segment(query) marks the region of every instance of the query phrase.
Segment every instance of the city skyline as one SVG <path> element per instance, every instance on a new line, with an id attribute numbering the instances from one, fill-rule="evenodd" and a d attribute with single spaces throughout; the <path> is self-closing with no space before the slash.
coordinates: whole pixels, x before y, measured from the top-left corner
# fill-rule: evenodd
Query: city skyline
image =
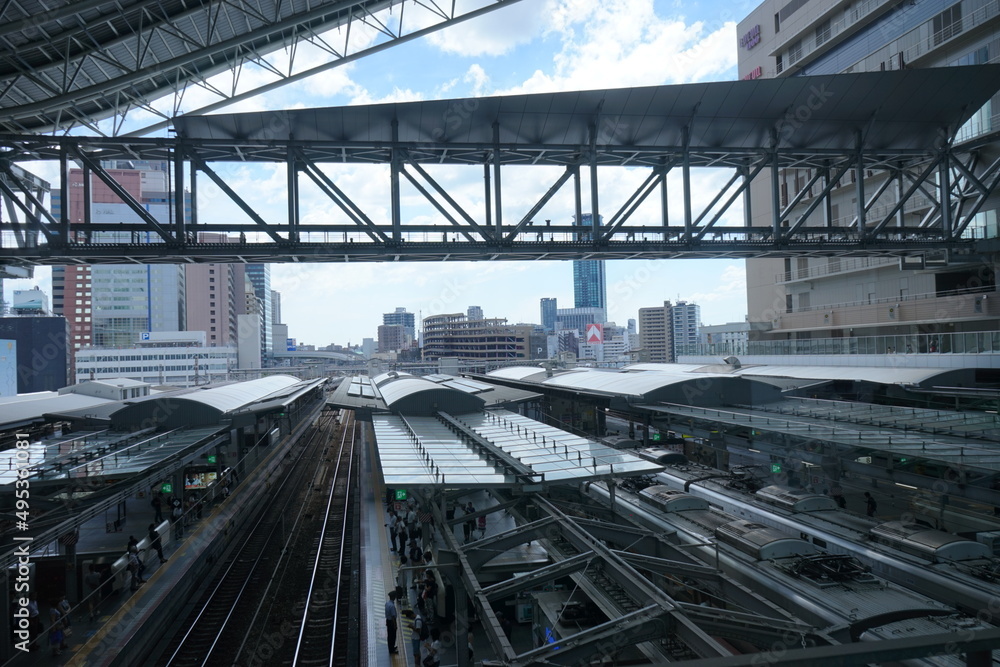
<path id="1" fill-rule="evenodd" d="M 325 106 L 680 83 L 736 79 L 737 21 L 752 8 L 714 2 L 677 6 L 670 2 L 647 0 L 547 0 L 543 2 L 519 3 L 422 39 L 393 48 L 230 107 L 225 112 Z M 270 286 L 282 294 L 282 315 L 292 338 L 315 345 L 358 343 L 365 337 L 374 337 L 383 313 L 401 305 L 419 317 L 463 311 L 470 305 L 481 305 L 487 317 L 505 317 L 511 322 L 538 322 L 538 299 L 550 295 L 566 305 L 573 303 L 571 262 L 495 263 L 398 264 L 273 265 Z M 608 319 L 623 325 L 643 307 L 678 297 L 701 304 L 705 322 L 715 324 L 744 319 L 747 310 L 742 260 L 636 261 L 606 262 Z M 223 175 L 236 191 L 256 196 L 255 208 L 277 219 L 285 215 L 283 170 L 232 165 Z M 514 217 L 538 197 L 539 182 L 550 178 L 544 170 L 514 170 L 506 173 L 504 205 Z M 350 189 L 362 203 L 381 192 L 380 177 L 353 167 L 338 167 L 330 172 Z M 464 199 L 482 196 L 481 174 L 458 174 L 452 191 Z M 198 210 L 201 219 L 241 214 L 223 207 L 222 198 L 203 198 Z M 304 199 L 303 213 L 306 224 L 328 214 L 329 202 L 318 196 Z M 646 173 L 639 169 L 611 175 L 603 182 L 628 188 Z M 545 216 L 564 224 L 572 221 L 573 206 L 563 198 Z M 9 281 L 8 290 L 39 284 L 51 294 L 46 269 L 27 281 Z M 606 218 L 621 203 L 609 200 L 602 207 Z M 702 182 L 728 178 L 721 172 L 702 176 Z M 694 182 L 696 204 L 707 201 Z M 244 77 L 266 77 L 264 72 L 248 70 Z M 376 200 L 374 211 L 385 206 Z"/>

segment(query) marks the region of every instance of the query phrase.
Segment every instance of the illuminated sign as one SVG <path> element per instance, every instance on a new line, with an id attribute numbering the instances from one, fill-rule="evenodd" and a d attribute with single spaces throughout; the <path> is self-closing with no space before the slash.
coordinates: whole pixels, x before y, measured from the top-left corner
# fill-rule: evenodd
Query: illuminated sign
<path id="1" fill-rule="evenodd" d="M 405 501 L 408 495 L 407 490 L 403 489 L 395 489 L 395 500 L 401 501 Z"/>
<path id="2" fill-rule="evenodd" d="M 169 483 L 163 483 L 161 486 L 161 491 L 166 494 L 170 494 L 173 492 L 173 488 L 172 483 L 167 482 Z"/>
<path id="3" fill-rule="evenodd" d="M 751 50 L 761 42 L 761 35 L 760 26 L 758 23 L 740 38 L 739 42 L 741 47 Z"/>
<path id="4" fill-rule="evenodd" d="M 742 77 L 741 76 L 742 80 L 753 80 L 761 77 L 762 73 L 762 66 L 758 66 L 747 74 Z"/>

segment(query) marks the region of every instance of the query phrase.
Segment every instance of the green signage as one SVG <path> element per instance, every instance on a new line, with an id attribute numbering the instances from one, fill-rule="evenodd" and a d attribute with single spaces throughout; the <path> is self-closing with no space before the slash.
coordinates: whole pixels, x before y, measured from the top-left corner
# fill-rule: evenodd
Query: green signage
<path id="1" fill-rule="evenodd" d="M 168 494 L 170 494 L 173 492 L 173 488 L 172 483 L 166 482 L 161 485 L 161 492 Z"/>
<path id="2" fill-rule="evenodd" d="M 213 463 L 213 464 L 217 462 L 217 456 L 215 455 L 208 455 L 207 460 L 209 463 Z"/>
<path id="3" fill-rule="evenodd" d="M 657 432 L 657 433 L 652 434 L 652 438 L 650 438 L 654 441 L 660 441 L 661 437 L 661 434 Z"/>
<path id="4" fill-rule="evenodd" d="M 403 501 L 407 500 L 407 491 L 404 489 L 395 489 L 395 500 L 399 501 Z"/>
<path id="5" fill-rule="evenodd" d="M 772 463 L 771 466 L 771 472 L 775 474 L 781 473 L 781 464 L 779 463 Z"/>

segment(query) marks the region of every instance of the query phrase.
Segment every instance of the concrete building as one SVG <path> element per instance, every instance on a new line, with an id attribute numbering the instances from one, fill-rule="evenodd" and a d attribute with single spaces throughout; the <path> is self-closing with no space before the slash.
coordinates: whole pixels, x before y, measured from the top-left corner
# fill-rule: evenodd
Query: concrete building
<path id="1" fill-rule="evenodd" d="M 366 358 L 371 358 L 378 350 L 376 341 L 372 338 L 363 338 L 361 346 L 361 353 Z"/>
<path id="2" fill-rule="evenodd" d="M 206 264 L 190 264 L 185 267 L 186 291 L 186 317 L 188 330 L 207 332 L 207 345 L 211 347 L 236 345 L 238 329 L 237 317 L 246 312 L 246 280 L 243 264 L 210 263 Z"/>
<path id="3" fill-rule="evenodd" d="M 680 300 L 671 307 L 670 313 L 671 327 L 671 333 L 674 350 L 674 359 L 685 349 L 695 349 L 699 342 L 700 306 Z"/>
<path id="4" fill-rule="evenodd" d="M 271 318 L 272 324 L 282 322 L 281 309 L 281 293 L 275 290 L 271 290 Z"/>
<path id="5" fill-rule="evenodd" d="M 423 320 L 423 360 L 434 360 L 444 357 L 455 357 L 468 360 L 501 360 L 538 358 L 539 353 L 532 347 L 534 325 L 508 325 L 506 319 L 499 318 L 478 320 L 470 320 L 463 312 L 431 316 Z M 537 347 L 544 348 L 538 340 Z"/>
<path id="6" fill-rule="evenodd" d="M 573 269 L 574 303 L 575 308 L 600 308 L 606 312 L 607 308 L 606 297 L 606 283 L 605 264 L 604 260 L 573 260 Z M 577 234 L 577 240 L 588 241 L 593 238 L 592 226 L 593 214 L 584 214 L 574 223 L 583 230 Z M 602 222 L 600 217 L 598 224 Z"/>
<path id="7" fill-rule="evenodd" d="M 413 339 L 405 325 L 396 323 L 398 324 L 384 324 L 379 326 L 377 330 L 378 342 L 378 350 L 380 353 L 391 352 L 397 352 L 409 348 Z"/>
<path id="8" fill-rule="evenodd" d="M 282 352 L 287 351 L 287 342 L 289 338 L 289 330 L 287 324 L 279 323 L 274 323 L 272 326 L 272 354 L 276 352 Z"/>
<path id="9" fill-rule="evenodd" d="M 467 310 L 467 317 L 471 320 L 479 320 L 484 319 L 484 313 L 482 307 L 478 306 L 469 306 Z"/>
<path id="10" fill-rule="evenodd" d="M 236 347 L 237 351 L 237 367 L 241 369 L 255 369 L 263 367 L 263 358 L 260 347 L 260 342 L 264 337 L 260 330 L 262 319 L 259 314 L 254 313 L 237 315 L 238 330 Z M 269 350 L 268 357 L 272 358 Z M 266 338 L 271 339 L 270 334 Z"/>
<path id="11" fill-rule="evenodd" d="M 743 322 L 734 322 L 718 325 L 701 326 L 699 332 L 699 354 L 712 354 L 726 356 L 747 354 L 749 341 L 750 323 L 743 320 Z"/>
<path id="12" fill-rule="evenodd" d="M 606 309 L 598 307 L 578 307 L 580 308 L 556 309 L 555 330 L 575 329 L 582 335 L 587 325 L 592 324 L 603 324 L 606 320 Z"/>
<path id="13" fill-rule="evenodd" d="M 669 363 L 674 361 L 671 312 L 672 306 L 671 301 L 665 301 L 663 306 L 655 307 L 640 308 L 638 322 L 639 329 L 640 347 L 642 351 L 642 360 L 655 363 Z"/>
<path id="14" fill-rule="evenodd" d="M 996 296 L 996 263 L 968 263 L 954 257 L 905 265 L 895 258 L 801 258 L 748 260 L 746 264 L 751 350 L 762 340 L 761 354 L 829 354 L 831 349 L 852 355 L 860 351 L 975 352 L 993 348 L 989 332 L 1000 330 L 1000 303 Z M 739 75 L 744 79 L 978 64 L 995 61 L 1000 52 L 1000 5 L 973 0 L 913 0 L 905 3 L 832 1 L 767 0 L 739 24 Z M 805 222 L 806 226 L 852 226 L 858 206 L 857 172 L 853 169 L 835 185 L 829 207 L 820 206 Z M 903 192 L 904 182 L 887 184 L 884 172 L 865 172 L 863 184 L 872 217 L 889 213 Z M 789 169 L 779 173 L 779 206 L 786 207 L 816 174 L 810 169 Z M 991 108 L 1000 102 L 996 96 L 956 133 L 958 143 L 992 132 L 997 122 Z M 997 196 L 982 208 L 963 235 L 997 237 Z M 755 179 L 752 225 L 771 225 L 770 180 Z M 919 194 L 896 214 L 897 223 L 918 226 L 932 208 L 932 200 Z M 794 220 L 822 189 L 822 181 L 811 187 L 789 217 Z M 1000 153 L 997 142 L 983 145 L 980 163 L 990 164 Z M 816 357 L 803 357 L 801 363 L 816 363 Z"/>
<path id="15" fill-rule="evenodd" d="M 554 332 L 556 324 L 558 306 L 557 308 L 557 298 L 542 298 L 540 301 L 540 321 L 546 332 Z"/>
<path id="16" fill-rule="evenodd" d="M 230 371 L 237 366 L 237 349 L 233 346 L 206 347 L 206 333 L 199 331 L 175 331 L 171 332 L 147 332 L 136 338 L 131 345 L 105 348 L 90 347 L 79 350 L 77 355 L 76 382 L 127 378 L 148 384 L 189 387 L 227 380 Z"/>
<path id="17" fill-rule="evenodd" d="M 403 327 L 410 340 L 416 340 L 415 314 L 407 312 L 404 307 L 397 307 L 393 313 L 387 313 L 383 314 L 383 325 L 399 325 Z M 380 351 L 382 350 L 380 344 Z"/>

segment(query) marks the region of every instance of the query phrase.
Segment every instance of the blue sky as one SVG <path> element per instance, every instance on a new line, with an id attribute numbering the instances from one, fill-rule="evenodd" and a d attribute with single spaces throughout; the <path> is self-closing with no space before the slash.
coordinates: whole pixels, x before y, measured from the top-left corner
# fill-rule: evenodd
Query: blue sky
<path id="1" fill-rule="evenodd" d="M 736 23 L 752 9 L 752 4 L 713 2 L 685 3 L 648 0 L 524 0 L 477 19 L 328 71 L 307 80 L 240 103 L 223 112 L 585 89 L 621 87 L 735 79 L 737 45 Z M 359 343 L 363 337 L 375 337 L 382 313 L 401 307 L 425 317 L 435 313 L 464 311 L 470 304 L 482 306 L 487 317 L 504 317 L 513 322 L 539 322 L 539 298 L 557 297 L 561 307 L 572 307 L 572 270 L 569 262 L 481 262 L 344 265 L 272 265 L 272 287 L 282 293 L 283 318 L 292 336 L 307 344 Z M 641 308 L 680 298 L 700 304 L 705 325 L 742 320 L 746 311 L 744 262 L 723 260 L 613 261 L 607 264 L 609 319 L 623 324 Z M 284 215 L 282 171 L 232 166 L 224 175 L 239 193 L 247 193 L 256 208 L 280 220 Z M 367 210 L 384 208 L 383 173 L 341 166 L 328 170 Z M 554 178 L 532 168 L 531 173 L 505 176 L 505 207 L 529 206 Z M 439 174 L 472 209 L 481 189 L 481 172 Z M 324 219 L 330 207 L 316 192 L 303 195 L 305 221 Z M 234 215 L 233 206 L 199 192 L 204 200 L 199 209 L 200 218 Z M 618 170 L 607 177 L 619 179 L 624 193 L 646 174 Z M 37 282 L 46 290 L 47 271 L 39 271 L 35 281 L 7 281 L 7 291 Z M 539 217 L 558 218 L 566 199 L 558 200 Z M 193 105 L 212 100 L 207 93 L 192 91 L 186 99 Z M 297 58 L 319 61 L 323 54 L 302 49 Z M 241 77 L 267 80 L 266 72 L 246 70 Z M 711 190 L 695 182 L 695 198 Z M 714 184 L 720 175 L 703 177 Z M 609 181 L 602 175 L 602 190 Z"/>

